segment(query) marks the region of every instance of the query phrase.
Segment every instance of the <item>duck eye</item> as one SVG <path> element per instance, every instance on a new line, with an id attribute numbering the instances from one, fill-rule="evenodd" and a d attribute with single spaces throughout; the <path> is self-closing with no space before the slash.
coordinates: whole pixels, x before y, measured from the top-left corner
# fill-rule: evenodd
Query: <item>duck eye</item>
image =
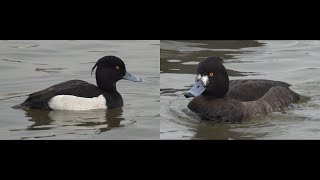
<path id="1" fill-rule="evenodd" d="M 116 66 L 116 69 L 119 70 L 119 66 Z"/>
<path id="2" fill-rule="evenodd" d="M 212 76 L 213 78 L 213 72 L 212 72 L 209 74 L 211 78 Z"/>

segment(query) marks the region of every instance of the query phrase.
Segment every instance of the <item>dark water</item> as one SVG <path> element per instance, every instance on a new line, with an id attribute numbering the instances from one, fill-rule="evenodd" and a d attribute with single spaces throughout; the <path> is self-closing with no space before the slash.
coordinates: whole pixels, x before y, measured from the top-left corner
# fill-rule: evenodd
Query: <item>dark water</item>
<path id="1" fill-rule="evenodd" d="M 160 40 L 153 41 L 0 41 L 0 139 L 159 139 L 159 127 L 160 121 L 159 108 L 160 104 L 159 95 L 159 68 L 159 55 Z M 57 83 L 74 79 L 80 79 L 95 84 L 95 77 L 90 75 L 91 69 L 96 61 L 106 55 L 114 55 L 120 57 L 125 63 L 129 72 L 142 78 L 143 82 L 138 83 L 122 80 L 117 83 L 117 87 L 124 100 L 124 107 L 106 111 L 100 110 L 76 112 L 72 111 L 54 111 L 32 110 L 27 111 L 12 109 L 11 106 L 18 104 L 24 101 L 29 93 L 41 90 Z"/>
<path id="2" fill-rule="evenodd" d="M 320 41 L 161 41 L 161 67 L 160 71 L 161 105 L 160 112 L 161 116 L 160 127 L 160 138 L 163 139 L 320 139 Z M 194 83 L 196 67 L 199 61 L 210 56 L 218 56 L 222 57 L 231 79 L 267 79 L 284 81 L 292 84 L 291 89 L 301 94 L 312 97 L 309 101 L 305 103 L 295 104 L 286 111 L 282 113 L 272 113 L 268 116 L 256 118 L 241 124 L 220 124 L 201 121 L 201 119 L 186 108 L 191 99 L 187 99 L 182 95 Z"/>

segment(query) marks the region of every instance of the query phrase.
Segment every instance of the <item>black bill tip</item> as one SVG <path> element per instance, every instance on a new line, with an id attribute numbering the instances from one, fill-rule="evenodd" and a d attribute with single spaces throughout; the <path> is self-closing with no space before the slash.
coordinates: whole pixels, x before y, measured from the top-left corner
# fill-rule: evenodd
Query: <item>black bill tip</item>
<path id="1" fill-rule="evenodd" d="M 186 98 L 193 97 L 195 96 L 191 93 L 189 92 L 185 93 L 184 95 Z"/>

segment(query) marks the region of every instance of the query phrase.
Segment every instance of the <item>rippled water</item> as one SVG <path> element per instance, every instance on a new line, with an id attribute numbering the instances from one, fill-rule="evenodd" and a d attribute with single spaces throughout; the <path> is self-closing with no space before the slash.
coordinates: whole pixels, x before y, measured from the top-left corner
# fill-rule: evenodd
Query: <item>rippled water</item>
<path id="1" fill-rule="evenodd" d="M 161 52 L 160 41 L 0 41 L 0 139 L 159 139 L 159 125 L 161 139 L 320 139 L 320 41 L 161 41 Z M 268 116 L 256 118 L 241 124 L 222 124 L 203 121 L 188 109 L 187 105 L 191 99 L 187 99 L 182 95 L 194 82 L 196 67 L 199 61 L 210 56 L 219 56 L 224 58 L 224 64 L 228 70 L 231 79 L 267 79 L 284 81 L 294 85 L 290 88 L 299 93 L 311 97 L 310 101 L 293 105 L 286 111 L 282 113 L 272 113 Z M 124 60 L 128 71 L 142 78 L 144 82 L 138 83 L 122 80 L 118 82 L 117 86 L 124 99 L 124 107 L 106 111 L 100 110 L 76 112 L 70 111 L 17 110 L 10 107 L 24 101 L 28 94 L 67 80 L 80 79 L 95 84 L 95 77 L 90 75 L 91 68 L 98 59 L 106 55 L 115 55 Z"/>
<path id="2" fill-rule="evenodd" d="M 159 129 L 160 119 L 159 108 L 160 104 L 159 95 L 159 55 L 160 40 L 150 41 L 35 41 L 0 41 L 0 139 L 159 139 Z M 65 111 L 54 111 L 32 110 L 27 111 L 12 109 L 11 107 L 24 101 L 29 93 L 35 92 L 64 81 L 75 79 L 80 79 L 95 84 L 95 77 L 90 75 L 91 69 L 96 61 L 100 58 L 107 55 L 114 55 L 120 57 L 125 63 L 129 72 L 142 78 L 143 82 L 138 83 L 122 80 L 117 83 L 117 88 L 124 100 L 124 107 L 106 111 L 98 110 L 81 112 Z"/>
<path id="3" fill-rule="evenodd" d="M 161 41 L 161 67 L 160 71 L 161 105 L 160 112 L 161 116 L 160 127 L 160 138 L 163 139 L 320 139 L 320 41 Z M 223 57 L 230 79 L 267 79 L 284 81 L 292 84 L 291 89 L 301 94 L 312 98 L 304 103 L 295 104 L 286 111 L 282 113 L 272 113 L 268 116 L 256 118 L 241 124 L 221 124 L 207 122 L 203 121 L 189 110 L 187 106 L 191 99 L 186 99 L 183 94 L 194 82 L 196 67 L 199 61 L 210 56 L 218 56 Z"/>

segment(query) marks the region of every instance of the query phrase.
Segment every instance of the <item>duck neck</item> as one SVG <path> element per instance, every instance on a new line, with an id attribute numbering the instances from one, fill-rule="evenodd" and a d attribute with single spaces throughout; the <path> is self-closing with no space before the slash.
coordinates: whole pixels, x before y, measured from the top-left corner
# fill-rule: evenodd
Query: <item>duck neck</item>
<path id="1" fill-rule="evenodd" d="M 99 66 L 96 72 L 96 80 L 98 88 L 102 90 L 103 91 L 103 95 L 105 98 L 108 109 L 112 109 L 118 107 L 123 106 L 123 100 L 120 94 L 117 90 L 116 86 L 116 82 L 118 81 L 112 74 L 114 73 L 107 72 L 110 70 L 106 69 L 99 69 Z"/>
<path id="2" fill-rule="evenodd" d="M 109 93 L 113 92 L 117 92 L 116 85 L 117 80 L 112 76 L 112 73 L 108 73 L 109 70 L 105 68 L 99 68 L 98 66 L 96 73 L 96 82 L 98 87 L 105 92 L 109 92 Z"/>
<path id="3" fill-rule="evenodd" d="M 97 86 L 102 90 L 105 92 L 111 93 L 116 92 L 117 92 L 116 83 L 109 83 L 102 81 L 98 81 L 97 79 Z"/>

